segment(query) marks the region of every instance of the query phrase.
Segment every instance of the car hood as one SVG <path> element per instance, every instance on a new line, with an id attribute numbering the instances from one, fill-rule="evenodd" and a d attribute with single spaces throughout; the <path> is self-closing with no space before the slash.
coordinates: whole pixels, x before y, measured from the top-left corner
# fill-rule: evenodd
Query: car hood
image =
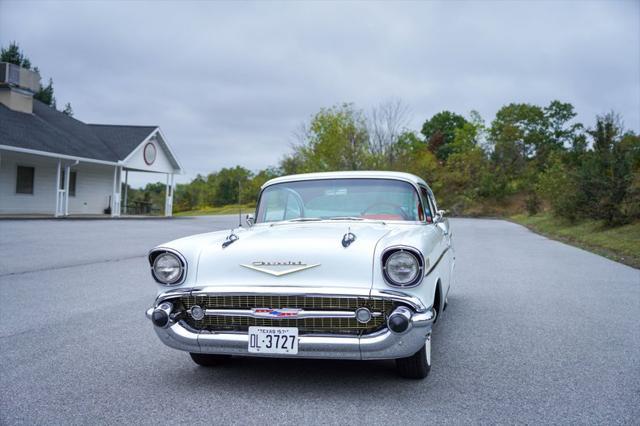
<path id="1" fill-rule="evenodd" d="M 199 254 L 196 280 L 197 286 L 306 286 L 371 288 L 373 277 L 374 254 L 377 243 L 391 230 L 388 226 L 378 222 L 364 223 L 336 223 L 316 222 L 312 223 L 262 225 L 237 232 L 238 240 L 223 249 L 221 239 L 215 239 L 204 246 Z M 355 242 L 345 248 L 342 244 L 343 236 L 350 231 L 356 236 Z"/>

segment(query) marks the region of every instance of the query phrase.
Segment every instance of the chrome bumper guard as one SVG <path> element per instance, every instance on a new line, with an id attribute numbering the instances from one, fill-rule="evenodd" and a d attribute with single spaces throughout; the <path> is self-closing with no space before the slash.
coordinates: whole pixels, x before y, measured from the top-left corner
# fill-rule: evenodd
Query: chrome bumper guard
<path id="1" fill-rule="evenodd" d="M 359 360 L 394 359 L 410 356 L 420 350 L 430 332 L 437 313 L 432 309 L 419 309 L 423 307 L 412 304 L 414 309 L 401 308 L 410 313 L 409 325 L 405 332 L 397 333 L 385 328 L 376 332 L 359 336 L 347 335 L 327 335 L 303 334 L 299 336 L 298 353 L 294 355 L 274 354 L 257 354 L 248 352 L 248 332 L 217 332 L 193 330 L 182 321 L 174 322 L 170 320 L 166 327 L 153 326 L 157 334 L 166 345 L 179 350 L 197 353 L 222 354 L 249 356 L 302 358 L 351 359 Z M 145 314 L 151 319 L 155 308 L 151 307 Z M 164 300 L 169 298 L 161 296 L 156 302 L 156 307 Z M 396 299 L 402 299 L 396 292 Z"/>

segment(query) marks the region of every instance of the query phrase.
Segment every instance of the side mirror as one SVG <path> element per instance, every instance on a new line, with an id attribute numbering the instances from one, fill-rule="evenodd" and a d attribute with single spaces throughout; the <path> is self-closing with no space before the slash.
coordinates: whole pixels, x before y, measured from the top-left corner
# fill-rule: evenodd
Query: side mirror
<path id="1" fill-rule="evenodd" d="M 255 222 L 255 219 L 253 215 L 247 214 L 245 218 L 245 220 L 248 226 L 251 227 L 252 227 Z"/>
<path id="2" fill-rule="evenodd" d="M 441 221 L 448 212 L 448 211 L 441 209 L 436 212 L 435 218 L 434 222 L 438 222 Z"/>

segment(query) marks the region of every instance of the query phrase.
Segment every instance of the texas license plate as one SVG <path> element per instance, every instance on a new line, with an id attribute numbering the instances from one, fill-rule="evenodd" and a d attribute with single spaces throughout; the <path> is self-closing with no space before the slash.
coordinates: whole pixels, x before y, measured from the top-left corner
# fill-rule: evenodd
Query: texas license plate
<path id="1" fill-rule="evenodd" d="M 298 327 L 268 327 L 250 326 L 249 331 L 248 351 L 251 353 L 272 354 L 298 354 Z"/>

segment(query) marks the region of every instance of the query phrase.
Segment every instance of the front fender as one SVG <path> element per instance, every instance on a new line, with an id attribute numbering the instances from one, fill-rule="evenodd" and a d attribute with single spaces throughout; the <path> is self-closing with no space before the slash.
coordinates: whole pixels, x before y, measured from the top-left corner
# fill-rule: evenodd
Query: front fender
<path id="1" fill-rule="evenodd" d="M 399 227 L 391 232 L 379 241 L 374 252 L 372 289 L 399 289 L 387 283 L 383 275 L 382 254 L 387 248 L 400 245 L 413 247 L 423 254 L 425 261 L 425 267 L 424 276 L 421 284 L 411 288 L 401 288 L 402 292 L 419 298 L 425 306 L 429 307 L 433 306 L 437 286 L 439 282 L 444 283 L 449 274 L 448 270 L 451 257 L 448 253 L 442 251 L 442 233 L 437 230 L 435 224 L 420 224 L 404 227 Z M 443 287 L 441 291 L 447 291 Z M 439 312 L 440 307 L 436 307 Z"/>

